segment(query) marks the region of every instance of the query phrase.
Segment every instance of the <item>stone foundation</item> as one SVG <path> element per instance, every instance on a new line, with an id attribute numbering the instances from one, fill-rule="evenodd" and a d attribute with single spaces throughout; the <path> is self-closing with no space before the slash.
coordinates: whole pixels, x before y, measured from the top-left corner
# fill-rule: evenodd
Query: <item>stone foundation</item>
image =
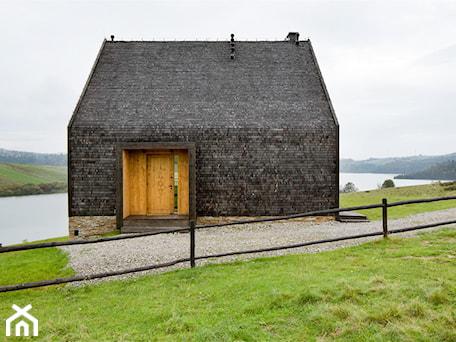
<path id="1" fill-rule="evenodd" d="M 69 218 L 69 240 L 78 239 L 85 239 L 105 234 L 116 230 L 116 216 L 74 216 Z"/>

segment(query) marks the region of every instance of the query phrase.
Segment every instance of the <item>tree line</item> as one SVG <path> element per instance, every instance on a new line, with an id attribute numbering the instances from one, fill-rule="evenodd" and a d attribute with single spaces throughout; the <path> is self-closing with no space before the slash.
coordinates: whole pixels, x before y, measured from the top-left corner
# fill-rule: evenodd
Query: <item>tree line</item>
<path id="1" fill-rule="evenodd" d="M 66 153 L 54 154 L 27 152 L 8 150 L 0 148 L 0 163 L 10 163 L 23 164 L 38 165 L 61 166 L 67 166 L 67 157 Z"/>
<path id="2" fill-rule="evenodd" d="M 379 173 L 402 174 L 409 174 L 422 171 L 437 164 L 456 160 L 456 153 L 438 156 L 419 156 L 403 157 L 381 158 L 371 158 L 366 160 L 340 159 L 340 172 L 355 173 Z"/>
<path id="3" fill-rule="evenodd" d="M 421 171 L 408 174 L 399 175 L 394 178 L 399 179 L 429 179 L 452 180 L 456 180 L 456 160 L 452 160 L 445 162 L 436 164 L 429 167 Z"/>
<path id="4" fill-rule="evenodd" d="M 67 192 L 67 182 L 53 182 L 55 183 L 31 184 L 18 185 L 10 186 L 6 186 L 0 187 L 0 197 L 16 196 L 35 195 L 47 194 L 58 193 L 62 193 Z"/>

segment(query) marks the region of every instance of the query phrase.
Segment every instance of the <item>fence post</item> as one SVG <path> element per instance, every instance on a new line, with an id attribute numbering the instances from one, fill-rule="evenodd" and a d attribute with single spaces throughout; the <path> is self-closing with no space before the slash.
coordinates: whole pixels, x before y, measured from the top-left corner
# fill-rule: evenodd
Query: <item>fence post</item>
<path id="1" fill-rule="evenodd" d="M 388 231 L 387 214 L 387 209 L 388 207 L 386 198 L 383 198 L 382 201 L 382 217 L 383 235 L 385 239 L 388 235 Z"/>
<path id="2" fill-rule="evenodd" d="M 190 260 L 191 268 L 194 268 L 195 266 L 195 222 L 194 220 L 190 220 Z"/>

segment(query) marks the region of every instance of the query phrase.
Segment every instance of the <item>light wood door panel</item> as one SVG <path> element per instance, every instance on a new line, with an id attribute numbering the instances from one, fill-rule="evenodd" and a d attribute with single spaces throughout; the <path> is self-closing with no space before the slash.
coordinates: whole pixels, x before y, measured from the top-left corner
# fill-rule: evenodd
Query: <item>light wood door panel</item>
<path id="1" fill-rule="evenodd" d="M 174 156 L 171 153 L 167 154 L 147 154 L 147 215 L 169 215 L 174 213 Z"/>

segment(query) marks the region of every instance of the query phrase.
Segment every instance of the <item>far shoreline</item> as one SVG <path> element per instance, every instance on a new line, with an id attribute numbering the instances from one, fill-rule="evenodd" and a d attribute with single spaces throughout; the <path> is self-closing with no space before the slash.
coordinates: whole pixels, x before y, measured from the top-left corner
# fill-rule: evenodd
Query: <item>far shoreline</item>
<path id="1" fill-rule="evenodd" d="M 68 193 L 68 187 L 66 182 L 53 182 L 55 183 L 32 184 L 16 185 L 8 187 L 0 188 L 0 198 L 22 196 L 41 195 L 49 194 Z"/>

